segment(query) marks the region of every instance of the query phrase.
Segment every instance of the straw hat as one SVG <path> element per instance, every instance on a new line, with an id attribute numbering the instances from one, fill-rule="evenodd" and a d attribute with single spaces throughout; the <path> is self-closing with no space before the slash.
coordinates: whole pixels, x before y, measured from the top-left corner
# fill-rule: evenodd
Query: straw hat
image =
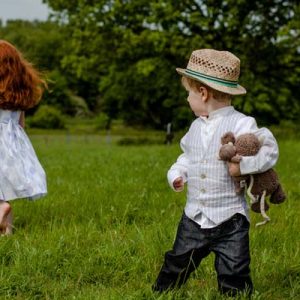
<path id="1" fill-rule="evenodd" d="M 240 72 L 240 60 L 236 56 L 231 53 L 227 51 L 219 51 L 211 49 L 200 49 L 192 52 L 188 65 L 186 69 L 176 68 L 177 72 L 182 75 L 193 79 L 199 81 L 212 88 L 216 90 L 227 94 L 234 95 L 239 95 L 246 94 L 246 89 L 238 84 L 238 80 Z"/>

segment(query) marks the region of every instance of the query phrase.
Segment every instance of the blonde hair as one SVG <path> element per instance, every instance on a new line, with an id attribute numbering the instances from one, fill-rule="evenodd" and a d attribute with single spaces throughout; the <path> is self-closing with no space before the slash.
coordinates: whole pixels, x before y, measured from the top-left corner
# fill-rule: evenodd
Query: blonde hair
<path id="1" fill-rule="evenodd" d="M 183 86 L 188 90 L 193 90 L 194 92 L 198 92 L 201 87 L 205 87 L 212 95 L 214 99 L 220 102 L 231 100 L 231 95 L 218 91 L 198 81 L 188 77 L 184 76 L 183 75 L 181 81 Z"/>

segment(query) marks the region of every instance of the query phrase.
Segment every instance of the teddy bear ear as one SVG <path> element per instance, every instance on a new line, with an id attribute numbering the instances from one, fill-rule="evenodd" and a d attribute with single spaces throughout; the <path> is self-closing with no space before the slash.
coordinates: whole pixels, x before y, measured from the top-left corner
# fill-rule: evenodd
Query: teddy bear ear
<path id="1" fill-rule="evenodd" d="M 231 132 L 226 132 L 221 138 L 221 144 L 224 145 L 229 143 L 230 142 L 234 144 L 235 142 L 235 138 L 233 133 Z"/>

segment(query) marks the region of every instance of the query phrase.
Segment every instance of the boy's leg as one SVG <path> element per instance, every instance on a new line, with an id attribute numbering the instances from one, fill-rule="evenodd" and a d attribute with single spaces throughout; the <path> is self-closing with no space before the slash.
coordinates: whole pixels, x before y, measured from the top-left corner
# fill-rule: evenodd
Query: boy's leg
<path id="1" fill-rule="evenodd" d="M 215 266 L 218 276 L 218 285 L 221 293 L 228 293 L 234 296 L 239 292 L 244 291 L 250 294 L 253 287 L 250 275 L 250 267 L 249 269 L 250 262 L 249 239 L 249 223 L 244 215 L 238 214 L 231 219 L 225 222 L 224 226 L 220 230 L 219 237 L 215 245 L 212 250 L 216 253 Z"/>
<path id="2" fill-rule="evenodd" d="M 171 251 L 166 252 L 165 256 L 165 260 L 157 279 L 153 287 L 153 291 L 160 291 L 160 292 L 179 287 L 186 282 L 190 275 L 198 266 L 203 258 L 209 254 L 208 246 L 201 242 L 200 226 L 191 220 L 184 214 L 183 215 L 179 224 L 175 241 Z"/>

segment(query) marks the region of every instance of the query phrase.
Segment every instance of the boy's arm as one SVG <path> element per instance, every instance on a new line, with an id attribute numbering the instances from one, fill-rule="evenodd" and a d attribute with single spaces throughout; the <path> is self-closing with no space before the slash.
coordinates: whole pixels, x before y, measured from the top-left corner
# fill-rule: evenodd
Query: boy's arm
<path id="1" fill-rule="evenodd" d="M 167 174 L 167 176 L 169 184 L 174 191 L 175 189 L 173 184 L 176 179 L 180 177 L 182 178 L 184 183 L 187 181 L 187 169 L 188 161 L 186 156 L 183 152 L 178 158 L 176 162 L 172 165 Z"/>
<path id="2" fill-rule="evenodd" d="M 185 152 L 185 148 L 186 134 L 181 140 L 180 144 L 183 151 L 183 152 L 178 158 L 176 162 L 172 165 L 167 174 L 167 176 L 169 184 L 173 190 L 178 191 L 180 191 L 174 188 L 174 182 L 177 178 L 182 177 L 183 181 L 184 184 L 187 180 L 187 173 L 189 162 L 187 155 Z"/>
<path id="3" fill-rule="evenodd" d="M 237 127 L 236 136 L 245 133 L 253 133 L 258 137 L 262 144 L 260 149 L 258 153 L 254 156 L 246 156 L 242 157 L 240 164 L 240 174 L 251 174 L 264 172 L 273 167 L 274 167 L 278 159 L 279 153 L 278 146 L 276 140 L 270 130 L 266 128 L 258 128 L 255 119 L 251 117 L 247 117 L 242 123 L 237 122 Z"/>

